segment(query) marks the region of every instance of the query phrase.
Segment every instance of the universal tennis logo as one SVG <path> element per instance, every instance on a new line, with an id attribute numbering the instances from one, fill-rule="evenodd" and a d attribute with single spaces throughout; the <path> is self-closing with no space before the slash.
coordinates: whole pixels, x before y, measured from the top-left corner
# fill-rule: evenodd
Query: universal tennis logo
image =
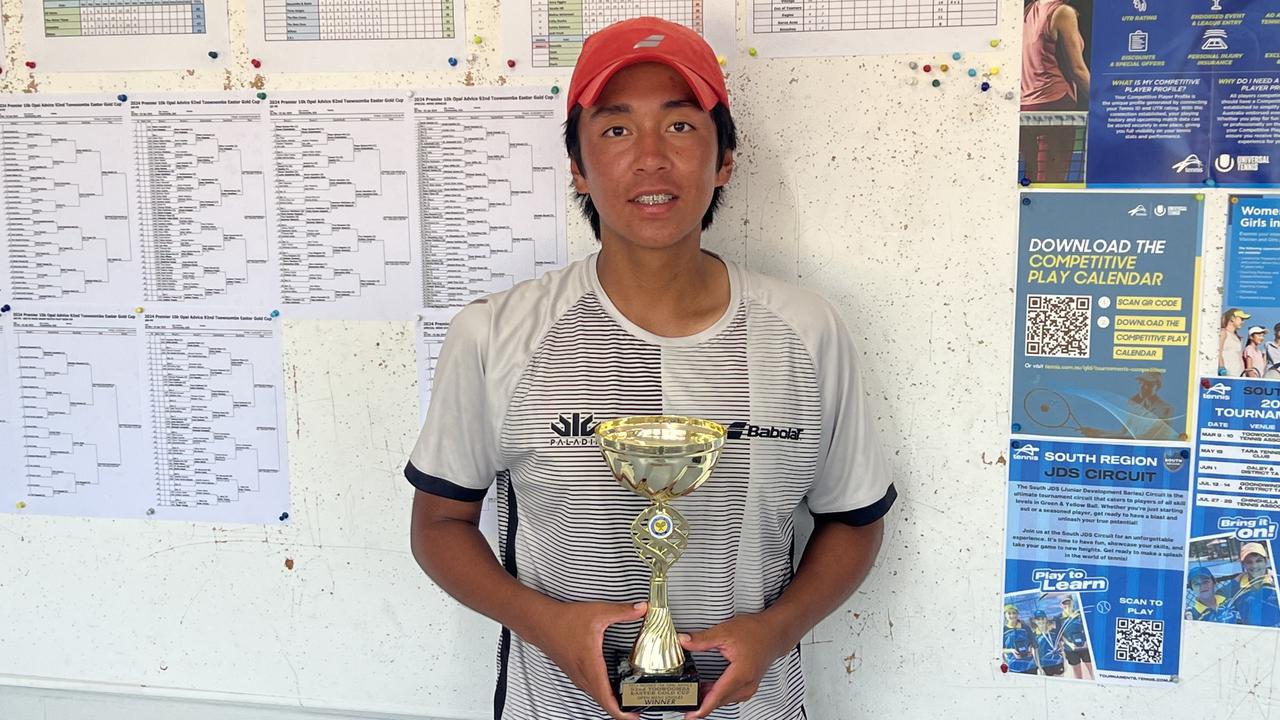
<path id="1" fill-rule="evenodd" d="M 764 426 L 754 425 L 744 421 L 737 421 L 730 424 L 727 430 L 727 439 L 734 440 L 744 437 L 753 438 L 759 437 L 764 438 L 772 438 L 790 440 L 799 440 L 803 431 L 803 428 Z"/>

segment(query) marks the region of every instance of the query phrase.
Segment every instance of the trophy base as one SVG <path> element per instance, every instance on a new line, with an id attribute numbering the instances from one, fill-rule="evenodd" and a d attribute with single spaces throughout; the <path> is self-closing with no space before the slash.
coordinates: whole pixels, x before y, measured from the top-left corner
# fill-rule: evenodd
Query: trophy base
<path id="1" fill-rule="evenodd" d="M 647 674 L 632 667 L 626 658 L 617 665 L 620 678 L 617 686 L 621 710 L 627 712 L 638 712 L 650 710 L 685 711 L 696 710 L 700 704 L 699 679 L 692 655 L 686 655 L 684 666 L 680 670 L 665 674 Z"/>

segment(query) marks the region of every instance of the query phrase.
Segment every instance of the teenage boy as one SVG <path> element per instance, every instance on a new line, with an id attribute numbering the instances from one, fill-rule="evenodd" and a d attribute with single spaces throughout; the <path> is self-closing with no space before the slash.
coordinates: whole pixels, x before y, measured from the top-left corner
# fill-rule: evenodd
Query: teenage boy
<path id="1" fill-rule="evenodd" d="M 711 49 L 692 30 L 650 17 L 609 26 L 586 40 L 569 88 L 565 136 L 574 186 L 601 248 L 583 261 L 466 306 L 453 321 L 440 356 L 428 417 L 405 473 L 415 487 L 411 546 L 422 569 L 457 600 L 502 624 L 494 718 L 556 720 L 640 717 L 619 710 L 612 659 L 629 651 L 645 614 L 650 572 L 633 549 L 628 526 L 647 502 L 616 484 L 590 434 L 596 422 L 621 416 L 675 414 L 714 419 L 730 429 L 721 460 L 704 487 L 675 503 L 692 528 L 688 548 L 669 574 L 669 603 L 684 648 L 693 653 L 706 688 L 694 717 L 794 720 L 805 715 L 798 643 L 817 622 L 842 604 L 868 574 L 882 539 L 882 519 L 896 497 L 867 406 L 849 333 L 832 306 L 813 294 L 753 273 L 701 249 L 700 242 L 734 166 L 735 133 L 722 73 Z M 477 529 L 481 498 L 497 482 L 501 566 Z M 817 521 L 798 568 L 792 573 L 793 512 L 804 499 Z"/>

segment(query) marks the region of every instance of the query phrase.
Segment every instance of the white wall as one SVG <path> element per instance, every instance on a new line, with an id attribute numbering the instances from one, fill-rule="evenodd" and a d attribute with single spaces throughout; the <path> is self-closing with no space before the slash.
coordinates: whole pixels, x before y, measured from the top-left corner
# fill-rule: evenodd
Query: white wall
<path id="1" fill-rule="evenodd" d="M 941 88 L 906 84 L 908 60 L 940 62 L 939 55 L 798 60 L 733 59 L 730 87 L 741 135 L 738 169 L 707 245 L 748 266 L 821 291 L 841 308 L 860 345 L 869 392 L 902 497 L 890 516 L 882 558 L 860 592 L 815 630 L 804 650 L 811 718 L 901 717 L 1022 718 L 1189 717 L 1207 711 L 1221 719 L 1270 716 L 1280 633 L 1202 625 L 1187 629 L 1182 683 L 1175 686 L 1124 688 L 1010 677 L 1000 674 L 998 636 L 1016 234 L 1016 101 L 1003 97 L 1017 83 L 1018 0 L 1004 0 L 1003 47 L 952 65 L 1003 68 L 990 93 L 953 71 Z M 407 549 L 410 487 L 399 473 L 416 432 L 417 410 L 410 323 L 290 322 L 285 326 L 293 512 L 287 526 L 271 527 L 0 516 L 0 718 L 294 720 L 337 708 L 348 716 L 491 717 L 495 627 L 444 597 L 418 570 Z M 504 56 L 490 43 L 476 47 L 463 72 L 257 76 L 244 49 L 244 2 L 231 2 L 232 70 L 121 74 L 33 75 L 23 67 L 21 0 L 3 0 L 8 50 L 0 90 L 18 92 L 338 88 L 439 86 L 467 77 L 477 84 L 503 82 Z M 1225 191 L 1212 191 L 1208 201 L 1201 364 L 1207 368 L 1221 277 Z M 468 2 L 468 36 L 498 37 L 496 3 Z M 581 257 L 595 245 L 574 216 L 570 257 Z M 568 84 L 561 76 L 536 79 L 535 85 Z"/>

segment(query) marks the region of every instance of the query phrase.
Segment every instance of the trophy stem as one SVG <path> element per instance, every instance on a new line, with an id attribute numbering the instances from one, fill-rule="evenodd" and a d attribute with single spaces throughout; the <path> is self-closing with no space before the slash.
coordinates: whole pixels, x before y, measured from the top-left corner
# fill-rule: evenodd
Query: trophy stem
<path id="1" fill-rule="evenodd" d="M 665 573 L 655 570 L 651 577 L 649 608 L 630 658 L 631 666 L 645 673 L 655 674 L 670 673 L 680 670 L 685 662 L 685 655 L 678 638 L 667 604 L 667 585 Z"/>

